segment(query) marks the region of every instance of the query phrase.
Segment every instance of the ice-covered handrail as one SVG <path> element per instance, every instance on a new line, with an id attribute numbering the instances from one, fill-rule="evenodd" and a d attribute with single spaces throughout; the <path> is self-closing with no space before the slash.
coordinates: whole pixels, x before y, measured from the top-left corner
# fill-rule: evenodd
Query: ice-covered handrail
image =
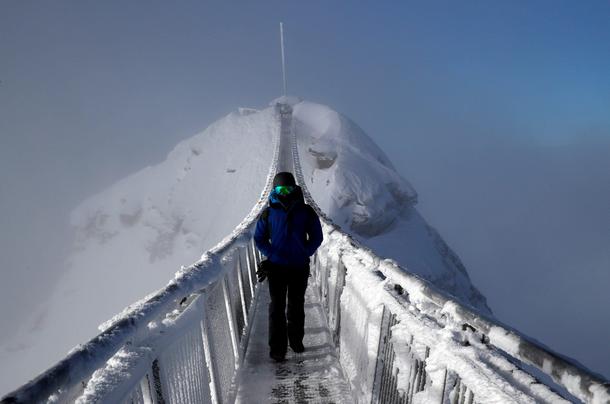
<path id="1" fill-rule="evenodd" d="M 1 403 L 62 402 L 71 402 L 82 394 L 85 385 L 95 371 L 107 368 L 109 363 L 127 347 L 134 345 L 139 341 L 150 339 L 152 327 L 162 327 L 168 318 L 177 317 L 178 312 L 187 311 L 192 304 L 188 304 L 223 279 L 227 260 L 235 259 L 235 249 L 247 250 L 248 270 L 252 271 L 260 257 L 252 243 L 253 230 L 257 219 L 265 205 L 272 185 L 272 180 L 277 168 L 279 149 L 279 132 L 274 135 L 274 153 L 268 173 L 265 186 L 258 201 L 244 219 L 230 234 L 214 247 L 203 254 L 200 260 L 187 267 L 183 267 L 167 285 L 149 297 L 128 307 L 125 311 L 110 321 L 105 330 L 86 343 L 78 346 L 69 353 L 67 357 L 26 384 L 2 398 Z M 130 361 L 137 362 L 137 355 L 147 356 L 145 349 L 140 352 L 130 352 Z M 111 369 L 106 374 L 116 378 Z M 170 326 L 161 333 L 169 333 Z M 133 370 L 137 368 L 136 363 L 132 363 Z M 104 401 L 109 402 L 107 396 Z"/>
<path id="2" fill-rule="evenodd" d="M 382 395 L 381 374 L 376 374 L 371 382 L 370 397 L 373 402 L 401 402 L 412 399 L 413 394 L 424 389 L 426 371 L 439 366 L 444 367 L 444 374 L 440 378 L 427 373 L 428 380 L 437 378 L 436 391 L 428 392 L 423 402 L 445 402 L 452 399 L 486 402 L 485 397 L 492 399 L 503 396 L 493 394 L 472 377 L 473 373 L 518 385 L 505 399 L 526 400 L 534 399 L 538 402 L 565 402 L 562 397 L 595 403 L 610 403 L 610 383 L 572 360 L 565 358 L 508 326 L 462 303 L 456 298 L 439 289 L 427 281 L 402 268 L 394 261 L 378 257 L 374 252 L 360 244 L 333 222 L 316 204 L 307 189 L 300 164 L 296 134 L 293 133 L 292 150 L 295 174 L 307 201 L 322 218 L 325 240 L 315 263 L 335 261 L 331 264 L 335 271 L 345 271 L 343 275 L 322 275 L 320 282 L 331 282 L 333 276 L 344 280 L 352 271 L 360 283 L 358 288 L 377 287 L 385 290 L 377 296 L 373 290 L 368 290 L 364 298 L 368 307 L 382 306 L 384 314 L 379 315 L 380 327 L 385 328 L 386 336 L 380 329 L 377 367 L 384 367 L 382 347 L 389 344 L 382 339 L 394 336 L 391 349 L 386 349 L 386 356 L 390 355 L 394 366 L 391 389 L 395 390 L 401 378 L 395 375 L 403 372 L 403 387 L 410 390 L 403 396 L 397 395 L 392 399 Z M 495 371 L 481 370 L 469 373 L 466 361 L 451 357 L 455 352 L 440 352 L 438 337 L 485 352 L 476 368 L 496 367 Z M 408 361 L 410 366 L 420 366 L 417 370 L 400 368 L 402 359 L 403 368 Z M 415 354 L 414 340 L 421 341 L 419 354 Z M 358 383 L 352 383 L 352 388 L 362 385 L 362 375 L 357 375 Z M 336 294 L 340 295 L 348 286 L 338 285 Z M 413 375 L 413 380 L 404 380 L 404 372 Z M 450 364 L 452 360 L 463 365 L 461 369 Z M 337 313 L 337 328 L 344 319 Z M 450 382 L 454 384 L 453 391 L 446 385 Z M 353 310 L 353 306 L 348 306 L 347 315 Z M 412 333 L 417 327 L 421 335 Z M 404 359 L 417 358 L 415 363 Z M 351 337 L 347 345 L 355 343 Z M 332 323 L 333 316 L 330 312 L 329 319 Z M 411 341 L 404 340 L 408 334 Z"/>

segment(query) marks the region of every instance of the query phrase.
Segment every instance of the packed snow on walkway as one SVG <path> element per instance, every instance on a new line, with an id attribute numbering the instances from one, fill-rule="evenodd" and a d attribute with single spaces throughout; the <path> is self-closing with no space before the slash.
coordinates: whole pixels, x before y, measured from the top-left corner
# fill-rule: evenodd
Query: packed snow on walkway
<path id="1" fill-rule="evenodd" d="M 71 220 L 76 236 L 73 252 L 69 258 L 67 268 L 50 299 L 23 321 L 22 327 L 12 340 L 0 347 L 0 392 L 5 393 L 31 378 L 63 357 L 72 347 L 89 339 L 98 332 L 97 326 L 131 303 L 165 285 L 177 269 L 198 259 L 204 251 L 217 243 L 247 215 L 260 196 L 272 158 L 278 123 L 273 106 L 261 110 L 241 109 L 217 121 L 201 133 L 178 144 L 165 161 L 131 175 L 82 203 L 73 213 Z M 326 106 L 292 99 L 295 126 L 303 170 L 311 193 L 321 208 L 337 223 L 382 257 L 391 257 L 405 268 L 426 278 L 466 302 L 486 311 L 485 300 L 471 283 L 465 270 L 457 257 L 415 209 L 416 192 L 395 170 L 385 155 L 355 123 Z"/>

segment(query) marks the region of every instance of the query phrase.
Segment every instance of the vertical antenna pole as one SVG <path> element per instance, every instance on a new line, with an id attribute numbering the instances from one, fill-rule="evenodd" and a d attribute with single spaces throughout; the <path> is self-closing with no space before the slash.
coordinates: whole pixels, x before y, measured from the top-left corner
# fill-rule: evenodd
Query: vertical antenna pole
<path id="1" fill-rule="evenodd" d="M 286 77 L 285 60 L 284 39 L 283 28 L 283 24 L 284 23 L 280 22 L 280 29 L 281 51 L 282 64 L 283 84 L 283 95 L 286 96 L 287 94 L 287 86 Z"/>

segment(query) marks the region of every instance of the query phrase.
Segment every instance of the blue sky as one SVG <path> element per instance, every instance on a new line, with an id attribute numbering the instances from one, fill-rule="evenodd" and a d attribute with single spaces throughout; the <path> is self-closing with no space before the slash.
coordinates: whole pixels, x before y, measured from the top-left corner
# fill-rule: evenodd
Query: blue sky
<path id="1" fill-rule="evenodd" d="M 187 138 L 238 106 L 262 107 L 281 92 L 278 21 L 286 23 L 289 93 L 329 105 L 353 119 L 384 149 L 402 175 L 414 184 L 420 195 L 420 209 L 463 259 L 475 284 L 483 291 L 499 318 L 609 376 L 610 362 L 607 288 L 610 283 L 610 42 L 610 3 L 603 1 L 278 2 L 238 3 L 190 1 L 35 2 L 6 0 L 0 3 L 0 238 L 3 283 L 2 306 L 18 301 L 26 311 L 30 304 L 23 299 L 24 289 L 45 296 L 48 282 L 55 278 L 64 252 L 69 247 L 68 214 L 81 200 L 136 170 L 161 160 L 179 140 Z M 0 313 L 6 323 L 16 322 L 16 311 L 5 309 Z"/>

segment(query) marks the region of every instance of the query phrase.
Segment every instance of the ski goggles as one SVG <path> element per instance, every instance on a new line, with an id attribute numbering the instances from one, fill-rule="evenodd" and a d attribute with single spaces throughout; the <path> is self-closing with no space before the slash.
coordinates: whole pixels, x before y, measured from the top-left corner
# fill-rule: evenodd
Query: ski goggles
<path id="1" fill-rule="evenodd" d="M 274 188 L 276 193 L 283 196 L 288 195 L 292 192 L 293 192 L 295 188 L 294 186 L 289 186 L 279 185 Z"/>

